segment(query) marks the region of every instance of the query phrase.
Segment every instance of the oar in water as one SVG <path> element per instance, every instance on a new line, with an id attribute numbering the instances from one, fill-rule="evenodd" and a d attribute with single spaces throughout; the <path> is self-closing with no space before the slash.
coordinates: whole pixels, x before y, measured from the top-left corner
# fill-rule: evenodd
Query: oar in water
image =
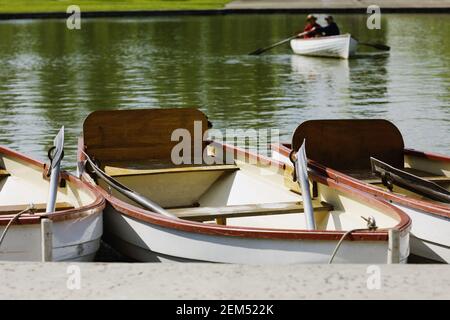
<path id="1" fill-rule="evenodd" d="M 389 51 L 390 49 L 390 47 L 388 46 L 383 44 L 371 43 L 358 42 L 358 44 L 367 46 L 375 48 L 379 50 L 385 51 Z"/>
<path id="2" fill-rule="evenodd" d="M 133 190 L 130 189 L 113 178 L 107 174 L 97 166 L 85 152 L 83 152 L 88 162 L 91 166 L 97 175 L 102 179 L 110 186 L 128 198 L 134 201 L 142 206 L 146 209 L 160 214 L 172 218 L 177 218 L 176 216 L 164 209 L 156 203 Z"/>
<path id="3" fill-rule="evenodd" d="M 288 38 L 280 41 L 267 47 L 261 48 L 258 49 L 248 54 L 251 55 L 258 55 L 263 53 L 264 52 L 276 47 L 285 43 L 289 41 L 307 34 L 309 32 L 305 32 L 298 34 Z"/>
<path id="4" fill-rule="evenodd" d="M 49 170 L 50 176 L 50 181 L 49 194 L 46 208 L 46 212 L 50 213 L 55 211 L 55 207 L 58 189 L 60 170 L 61 161 L 64 155 L 64 125 L 58 133 L 54 140 L 54 145 L 49 151 L 50 166 Z"/>

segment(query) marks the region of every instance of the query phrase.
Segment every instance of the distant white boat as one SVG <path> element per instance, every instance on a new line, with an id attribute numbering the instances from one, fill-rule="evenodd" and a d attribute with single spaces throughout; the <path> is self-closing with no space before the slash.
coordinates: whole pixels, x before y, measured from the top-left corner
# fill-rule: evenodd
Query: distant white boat
<path id="1" fill-rule="evenodd" d="M 343 35 L 334 36 L 303 39 L 294 39 L 290 42 L 292 49 L 296 54 L 303 55 L 314 56 L 331 57 L 347 59 L 351 56 L 355 54 L 357 48 L 358 42 L 352 38 L 350 34 L 345 34 Z"/>

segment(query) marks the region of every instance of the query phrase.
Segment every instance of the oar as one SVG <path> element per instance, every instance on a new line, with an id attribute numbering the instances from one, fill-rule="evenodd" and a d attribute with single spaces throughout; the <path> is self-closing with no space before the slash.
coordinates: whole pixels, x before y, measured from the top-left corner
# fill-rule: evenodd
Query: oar
<path id="1" fill-rule="evenodd" d="M 297 181 L 301 189 L 302 196 L 305 215 L 306 224 L 308 230 L 312 230 L 316 229 L 315 220 L 312 202 L 311 198 L 309 181 L 308 176 L 307 161 L 305 145 L 305 139 L 296 154 L 296 159 L 294 163 Z"/>
<path id="2" fill-rule="evenodd" d="M 107 174 L 96 165 L 84 151 L 82 151 L 86 158 L 88 162 L 99 177 L 101 178 L 110 186 L 128 198 L 134 201 L 142 206 L 146 209 L 160 214 L 172 218 L 177 218 L 176 216 L 164 209 L 156 203 L 133 190 L 130 189 L 113 178 Z"/>
<path id="3" fill-rule="evenodd" d="M 258 55 L 263 53 L 264 52 L 276 47 L 285 43 L 291 40 L 302 36 L 307 34 L 309 32 L 305 32 L 298 34 L 288 38 L 280 41 L 267 47 L 261 48 L 258 49 L 248 54 L 251 55 Z"/>
<path id="4" fill-rule="evenodd" d="M 358 42 L 358 44 L 367 46 L 375 48 L 379 50 L 385 51 L 389 51 L 390 49 L 390 47 L 388 46 L 383 44 L 371 43 Z"/>
<path id="5" fill-rule="evenodd" d="M 60 169 L 61 161 L 64 155 L 63 151 L 64 149 L 64 127 L 63 125 L 54 140 L 54 145 L 49 151 L 50 166 L 49 170 L 50 174 L 50 181 L 49 194 L 46 209 L 46 213 L 50 213 L 55 211 L 55 209 L 57 194 L 59 181 Z"/>

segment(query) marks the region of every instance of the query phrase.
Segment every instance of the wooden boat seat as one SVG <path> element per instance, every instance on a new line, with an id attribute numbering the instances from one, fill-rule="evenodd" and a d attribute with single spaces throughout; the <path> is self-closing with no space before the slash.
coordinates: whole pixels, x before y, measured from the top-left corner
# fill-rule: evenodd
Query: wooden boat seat
<path id="1" fill-rule="evenodd" d="M 150 175 L 155 174 L 178 173 L 203 172 L 219 171 L 226 172 L 231 172 L 239 170 L 239 167 L 235 165 L 200 165 L 196 166 L 192 165 L 190 166 L 181 166 L 164 168 L 152 169 L 142 169 L 126 168 L 109 166 L 105 166 L 105 172 L 109 175 L 113 177 L 129 176 L 136 175 Z"/>
<path id="2" fill-rule="evenodd" d="M 9 172 L 8 171 L 4 169 L 0 169 L 0 179 L 3 178 L 10 176 Z"/>
<path id="3" fill-rule="evenodd" d="M 282 202 L 280 203 L 256 204 L 238 205 L 219 207 L 201 207 L 172 209 L 168 211 L 183 219 L 203 222 L 204 221 L 210 221 L 215 219 L 220 224 L 226 224 L 226 219 L 231 218 L 266 215 L 284 214 L 299 213 L 304 212 L 304 205 L 300 202 Z M 318 200 L 312 200 L 314 212 L 328 212 L 333 210 L 332 205 Z"/>
<path id="4" fill-rule="evenodd" d="M 4 205 L 0 206 L 0 215 L 6 215 L 15 214 L 20 212 L 27 208 L 30 204 L 21 204 L 19 205 Z M 55 211 L 58 211 L 74 209 L 74 207 L 72 204 L 64 202 L 58 202 L 57 204 L 56 202 L 56 207 Z M 34 204 L 36 214 L 37 213 L 41 213 L 45 212 L 46 208 L 46 203 L 37 203 L 39 204 Z"/>
<path id="5" fill-rule="evenodd" d="M 422 178 L 426 180 L 432 181 L 436 183 L 450 183 L 450 177 L 445 176 L 441 175 L 435 175 L 431 173 L 424 171 L 412 168 L 403 168 L 402 170 Z M 381 184 L 381 178 L 375 174 L 370 171 L 362 170 L 364 171 L 344 171 L 344 173 L 354 178 L 370 184 Z"/>

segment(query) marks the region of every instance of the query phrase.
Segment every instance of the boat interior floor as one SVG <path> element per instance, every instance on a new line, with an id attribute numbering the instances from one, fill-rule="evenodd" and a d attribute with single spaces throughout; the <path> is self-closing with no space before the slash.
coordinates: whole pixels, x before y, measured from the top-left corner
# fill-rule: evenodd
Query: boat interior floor
<path id="1" fill-rule="evenodd" d="M 47 186 L 44 188 L 33 183 L 30 183 L 23 179 L 12 175 L 5 169 L 0 169 L 0 215 L 13 215 L 21 212 L 31 207 L 33 208 L 26 214 L 40 214 L 45 213 L 46 209 L 47 191 Z M 59 197 L 65 198 L 56 202 L 55 211 L 60 211 L 74 209 L 74 205 L 68 201 L 65 194 L 60 194 Z M 63 191 L 62 193 L 67 193 Z"/>
<path id="2" fill-rule="evenodd" d="M 304 210 L 301 195 L 294 193 L 286 187 L 280 188 L 280 184 L 272 183 L 270 177 L 266 180 L 247 170 L 241 170 L 241 166 L 234 165 L 210 165 L 183 167 L 154 168 L 150 169 L 139 166 L 129 166 L 122 168 L 109 165 L 104 166 L 105 172 L 130 188 L 151 199 L 181 219 L 202 222 L 214 221 L 219 225 L 234 224 L 239 220 L 260 217 L 268 220 L 270 216 L 279 216 L 284 215 L 284 220 L 293 214 L 303 214 Z M 333 206 L 317 198 L 312 201 L 315 215 L 321 220 L 334 210 Z M 115 196 L 125 201 L 129 201 L 119 194 L 114 192 Z M 289 223 L 278 224 L 279 219 L 275 225 L 287 227 Z M 99 181 L 100 185 L 105 187 L 104 182 Z"/>

